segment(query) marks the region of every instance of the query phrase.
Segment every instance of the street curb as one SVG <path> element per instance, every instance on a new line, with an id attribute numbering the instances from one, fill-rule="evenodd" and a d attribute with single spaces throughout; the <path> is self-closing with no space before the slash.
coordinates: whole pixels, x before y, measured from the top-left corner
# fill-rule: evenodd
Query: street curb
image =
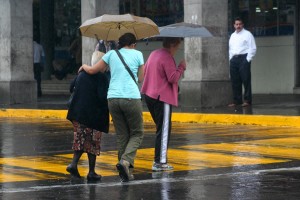
<path id="1" fill-rule="evenodd" d="M 300 116 L 291 116 L 269 115 L 251 115 L 229 114 L 212 114 L 190 113 L 172 113 L 172 122 L 189 123 L 219 124 L 236 125 L 252 125 L 284 127 L 300 127 Z M 45 118 L 62 119 L 66 119 L 67 110 L 50 110 L 28 109 L 0 109 L 0 117 L 5 118 L 5 117 L 16 118 Z M 144 122 L 153 122 L 151 116 L 149 112 L 143 112 L 143 116 Z"/>

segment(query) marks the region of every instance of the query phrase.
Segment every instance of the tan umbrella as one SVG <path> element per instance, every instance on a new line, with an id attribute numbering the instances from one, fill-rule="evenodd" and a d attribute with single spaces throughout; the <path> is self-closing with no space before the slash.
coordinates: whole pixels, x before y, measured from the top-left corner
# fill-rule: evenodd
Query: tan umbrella
<path id="1" fill-rule="evenodd" d="M 148 18 L 144 17 L 140 17 L 129 14 L 119 15 L 112 15 L 104 14 L 104 15 L 85 21 L 80 27 L 80 29 L 82 36 L 98 38 L 106 41 L 117 40 L 125 33 L 129 32 L 134 34 L 138 40 L 144 38 L 159 34 L 158 26 L 154 22 Z"/>

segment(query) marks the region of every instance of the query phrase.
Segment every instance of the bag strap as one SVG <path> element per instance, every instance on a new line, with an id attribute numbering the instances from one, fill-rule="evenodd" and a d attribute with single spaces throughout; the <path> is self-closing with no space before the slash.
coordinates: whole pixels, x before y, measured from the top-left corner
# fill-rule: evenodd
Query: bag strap
<path id="1" fill-rule="evenodd" d="M 117 49 L 115 50 L 120 59 L 128 72 L 132 78 L 135 83 L 136 83 L 137 86 L 138 84 L 136 81 L 132 72 L 128 66 L 125 62 L 122 56 L 118 50 Z"/>

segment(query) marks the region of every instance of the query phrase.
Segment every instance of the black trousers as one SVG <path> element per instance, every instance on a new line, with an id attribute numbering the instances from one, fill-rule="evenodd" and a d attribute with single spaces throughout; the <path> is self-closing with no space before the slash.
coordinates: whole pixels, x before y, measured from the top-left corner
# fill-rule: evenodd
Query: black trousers
<path id="1" fill-rule="evenodd" d="M 37 95 L 40 96 L 42 95 L 41 84 L 41 75 L 42 69 L 40 63 L 34 63 L 34 79 L 36 80 L 37 84 Z"/>
<path id="2" fill-rule="evenodd" d="M 234 56 L 230 61 L 230 74 L 232 86 L 233 94 L 233 103 L 237 104 L 242 104 L 244 98 L 244 102 L 250 103 L 251 105 L 252 101 L 252 97 L 251 80 L 251 62 L 248 62 L 246 58 L 247 54 L 243 54 L 245 55 Z M 244 96 L 243 98 L 242 92 L 242 88 L 244 85 Z"/>
<path id="3" fill-rule="evenodd" d="M 172 123 L 171 125 L 172 106 L 163 102 L 158 99 L 154 99 L 146 95 L 145 96 L 145 101 L 154 122 L 155 122 L 156 126 L 156 131 L 155 150 L 154 161 L 157 163 L 167 163 L 167 152 L 170 138 L 171 128 Z"/>

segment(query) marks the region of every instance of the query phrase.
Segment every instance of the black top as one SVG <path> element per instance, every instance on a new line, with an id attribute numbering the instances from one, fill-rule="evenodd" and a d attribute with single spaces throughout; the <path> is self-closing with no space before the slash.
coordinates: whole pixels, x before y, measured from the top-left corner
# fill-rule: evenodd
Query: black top
<path id="1" fill-rule="evenodd" d="M 67 119 L 71 121 L 75 120 L 76 121 L 89 127 L 106 133 L 109 131 L 109 113 L 107 99 L 107 94 L 109 82 L 105 74 L 99 73 L 94 75 L 90 75 L 83 71 L 71 82 L 70 89 L 70 93 L 74 92 L 73 99 L 69 107 L 67 115 Z M 75 88 L 73 92 L 74 85 Z"/>

